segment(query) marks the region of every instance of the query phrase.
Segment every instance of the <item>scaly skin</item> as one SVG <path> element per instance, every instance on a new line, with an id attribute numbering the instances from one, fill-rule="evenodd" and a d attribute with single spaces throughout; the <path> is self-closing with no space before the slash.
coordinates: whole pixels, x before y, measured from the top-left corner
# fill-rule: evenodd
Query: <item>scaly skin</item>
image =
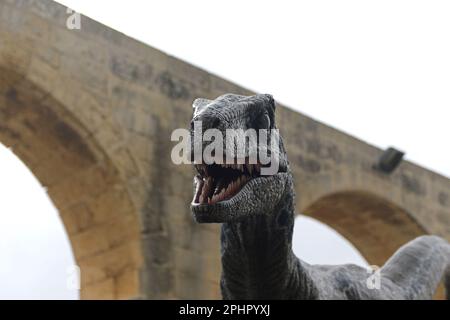
<path id="1" fill-rule="evenodd" d="M 221 287 L 223 299 L 431 299 L 441 279 L 445 275 L 447 295 L 449 288 L 450 245 L 447 241 L 436 236 L 422 236 L 401 247 L 385 264 L 380 270 L 381 282 L 381 289 L 368 289 L 367 280 L 370 275 L 365 268 L 350 264 L 337 266 L 310 265 L 297 258 L 292 250 L 292 242 L 294 219 L 294 195 L 293 180 L 282 141 L 279 150 L 268 150 L 279 154 L 280 172 L 271 176 L 254 176 L 235 194 L 231 197 L 215 203 L 200 202 L 199 195 L 195 195 L 191 209 L 196 220 L 201 223 L 222 223 L 221 238 L 222 270 Z M 262 128 L 275 129 L 275 102 L 270 95 L 243 96 L 228 94 L 214 100 L 198 99 L 194 102 L 194 113 L 193 120 L 203 122 L 203 129 L 214 128 L 224 132 L 227 128 L 256 129 Z M 228 173 L 209 166 L 206 170 L 200 167 L 200 174 L 195 184 L 211 175 L 216 182 Z"/>

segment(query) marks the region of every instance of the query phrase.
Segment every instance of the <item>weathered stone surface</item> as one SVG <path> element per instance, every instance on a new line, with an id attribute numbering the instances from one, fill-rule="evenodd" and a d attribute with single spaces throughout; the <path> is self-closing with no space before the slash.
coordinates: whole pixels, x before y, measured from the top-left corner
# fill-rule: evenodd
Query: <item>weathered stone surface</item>
<path id="1" fill-rule="evenodd" d="M 171 143 L 170 134 L 175 128 L 188 128 L 193 98 L 200 97 L 213 98 L 227 92 L 249 95 L 250 91 L 176 59 L 83 16 L 81 30 L 68 30 L 65 25 L 67 16 L 65 7 L 48 0 L 0 0 L 0 141 L 13 149 L 47 189 L 66 226 L 82 276 L 81 298 L 218 298 L 219 262 L 219 239 L 217 226 L 193 224 L 188 207 L 192 197 L 191 167 L 176 167 L 170 160 Z M 352 242 L 370 262 L 380 263 L 388 257 L 397 246 L 422 233 L 438 234 L 450 240 L 450 180 L 406 161 L 391 175 L 384 175 L 371 168 L 383 151 L 280 105 L 277 112 L 279 127 L 284 138 L 295 180 L 297 209 L 334 227 Z"/>

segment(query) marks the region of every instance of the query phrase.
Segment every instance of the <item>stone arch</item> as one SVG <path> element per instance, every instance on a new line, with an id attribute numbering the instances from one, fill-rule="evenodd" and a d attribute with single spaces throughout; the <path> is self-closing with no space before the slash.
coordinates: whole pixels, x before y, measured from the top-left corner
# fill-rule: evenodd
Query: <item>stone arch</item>
<path id="1" fill-rule="evenodd" d="M 417 237 L 428 233 L 413 217 L 408 211 L 382 197 L 367 191 L 355 190 L 348 190 L 325 194 L 315 199 L 302 210 L 303 214 L 314 218 L 331 227 L 352 243 L 370 265 L 382 266 L 400 246 Z M 444 299 L 445 295 L 442 283 L 435 294 L 435 299 Z"/>
<path id="2" fill-rule="evenodd" d="M 10 148 L 29 168 L 45 188 L 59 212 L 70 239 L 76 261 L 81 271 L 81 288 L 80 297 L 87 299 L 129 298 L 140 295 L 139 274 L 141 262 L 139 222 L 135 207 L 130 198 L 127 187 L 107 153 L 86 128 L 65 106 L 54 98 L 51 94 L 16 71 L 0 66 L 0 142 Z"/>
<path id="3" fill-rule="evenodd" d="M 425 234 L 425 230 L 415 221 L 407 211 L 381 197 L 365 191 L 341 191 L 322 196 L 305 207 L 303 213 L 316 219 L 328 225 L 337 231 L 354 245 L 369 263 L 380 266 L 402 245 L 418 236 Z"/>

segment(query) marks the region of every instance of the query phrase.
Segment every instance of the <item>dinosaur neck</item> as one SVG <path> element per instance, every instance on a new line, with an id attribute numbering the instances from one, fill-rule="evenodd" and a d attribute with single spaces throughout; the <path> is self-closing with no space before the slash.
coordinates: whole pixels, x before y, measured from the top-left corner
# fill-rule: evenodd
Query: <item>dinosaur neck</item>
<path id="1" fill-rule="evenodd" d="M 239 222 L 223 223 L 221 236 L 222 254 L 222 277 L 221 286 L 223 297 L 229 299 L 313 299 L 317 296 L 315 287 L 304 265 L 294 254 L 292 250 L 292 240 L 294 219 L 293 196 L 292 186 L 289 186 L 289 190 L 274 211 L 249 217 Z"/>

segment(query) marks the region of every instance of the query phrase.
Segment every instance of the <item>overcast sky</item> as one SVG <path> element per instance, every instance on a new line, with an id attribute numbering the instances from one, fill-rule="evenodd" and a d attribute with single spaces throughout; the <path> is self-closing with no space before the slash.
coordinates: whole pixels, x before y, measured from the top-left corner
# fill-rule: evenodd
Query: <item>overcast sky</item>
<path id="1" fill-rule="evenodd" d="M 382 148 L 394 146 L 406 152 L 407 159 L 450 177 L 450 153 L 448 149 L 450 102 L 450 4 L 446 1 L 383 1 L 225 1 L 220 4 L 215 1 L 151 1 L 61 0 L 60 2 L 109 26 L 168 53 L 253 90 L 273 94 L 277 100 L 312 117 Z M 0 204 L 0 246 L 3 258 L 0 267 L 0 298 L 15 297 L 48 297 L 75 298 L 77 293 L 66 288 L 67 268 L 74 264 L 68 240 L 57 214 L 46 194 L 26 168 L 8 151 L 0 148 L 0 189 L 2 197 Z M 296 225 L 294 247 L 301 257 L 312 263 L 366 263 L 347 242 L 327 227 L 303 217 Z"/>
<path id="2" fill-rule="evenodd" d="M 72 299 L 78 297 L 78 292 L 70 289 L 67 285 L 71 272 L 71 267 L 75 264 L 70 244 L 57 212 L 43 188 L 25 165 L 8 149 L 0 145 L 0 254 L 0 299 L 13 299 L 17 298 L 36 299 Z"/>

